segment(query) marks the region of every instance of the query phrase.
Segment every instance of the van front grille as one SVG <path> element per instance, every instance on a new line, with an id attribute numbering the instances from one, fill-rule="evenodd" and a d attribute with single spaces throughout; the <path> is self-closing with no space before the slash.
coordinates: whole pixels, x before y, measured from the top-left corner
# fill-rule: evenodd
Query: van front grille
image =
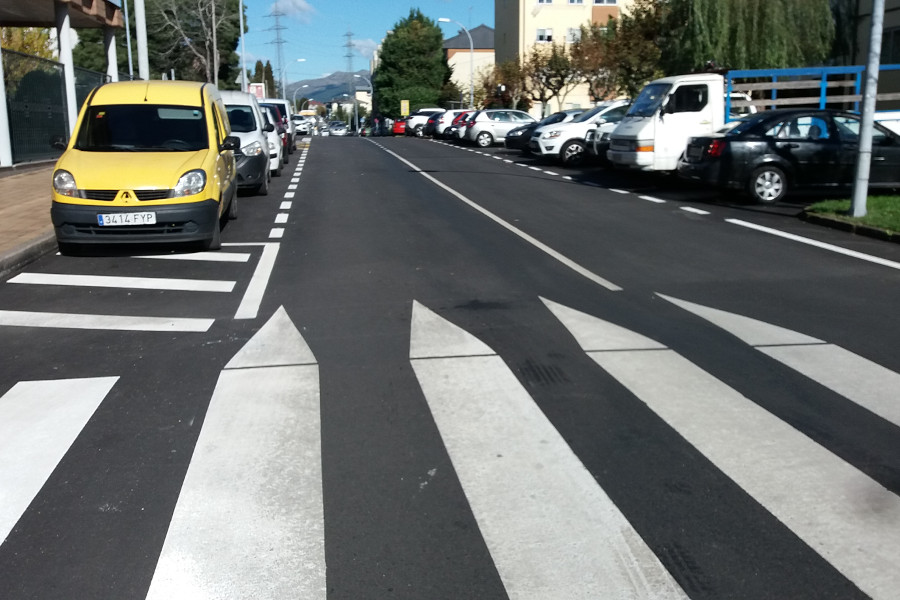
<path id="1" fill-rule="evenodd" d="M 171 190 L 167 189 L 154 189 L 150 190 L 135 190 L 134 193 L 139 201 L 147 201 L 160 200 L 169 198 L 171 194 Z M 83 190 L 83 194 L 86 199 L 102 201 L 113 201 L 119 192 L 119 190 Z"/>

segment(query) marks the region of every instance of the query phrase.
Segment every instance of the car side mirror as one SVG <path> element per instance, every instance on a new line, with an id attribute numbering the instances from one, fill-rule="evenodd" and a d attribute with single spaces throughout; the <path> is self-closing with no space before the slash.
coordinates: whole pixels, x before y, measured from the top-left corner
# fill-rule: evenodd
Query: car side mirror
<path id="1" fill-rule="evenodd" d="M 262 129 L 266 132 L 271 132 L 275 130 L 274 124 L 270 123 L 266 123 L 266 125 Z"/>
<path id="2" fill-rule="evenodd" d="M 220 146 L 220 151 L 233 150 L 239 150 L 241 145 L 241 141 L 239 137 L 235 136 L 227 136 L 224 141 Z"/>
<path id="3" fill-rule="evenodd" d="M 50 138 L 50 146 L 55 149 L 60 150 L 65 150 L 67 145 L 64 135 L 55 135 Z"/>

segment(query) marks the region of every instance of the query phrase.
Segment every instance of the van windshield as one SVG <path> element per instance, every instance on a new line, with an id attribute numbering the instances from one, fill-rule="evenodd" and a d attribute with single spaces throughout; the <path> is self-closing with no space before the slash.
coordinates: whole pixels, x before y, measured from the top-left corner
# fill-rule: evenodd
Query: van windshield
<path id="1" fill-rule="evenodd" d="M 639 117 L 650 117 L 657 111 L 671 88 L 671 85 L 666 83 L 649 84 L 643 88 L 627 113 L 626 117 L 638 116 Z"/>
<path id="2" fill-rule="evenodd" d="M 79 150 L 101 152 L 168 152 L 195 151 L 208 148 L 208 134 L 203 108 L 162 105 L 97 105 L 88 108 L 77 137 L 75 148 Z"/>
<path id="3" fill-rule="evenodd" d="M 250 105 L 226 105 L 227 114 L 231 125 L 232 131 L 245 133 L 255 131 L 259 128 Z"/>

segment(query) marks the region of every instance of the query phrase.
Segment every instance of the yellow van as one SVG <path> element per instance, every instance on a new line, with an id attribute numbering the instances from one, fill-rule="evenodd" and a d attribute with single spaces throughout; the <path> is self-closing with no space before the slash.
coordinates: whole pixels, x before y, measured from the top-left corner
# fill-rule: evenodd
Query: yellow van
<path id="1" fill-rule="evenodd" d="M 236 217 L 236 173 L 234 151 L 240 147 L 240 139 L 230 135 L 230 125 L 219 92 L 213 84 L 182 81 L 133 81 L 104 84 L 93 90 L 82 106 L 73 136 L 56 165 L 52 179 L 52 220 L 61 253 L 72 253 L 86 244 L 199 242 L 204 248 L 219 249 L 222 220 Z"/>

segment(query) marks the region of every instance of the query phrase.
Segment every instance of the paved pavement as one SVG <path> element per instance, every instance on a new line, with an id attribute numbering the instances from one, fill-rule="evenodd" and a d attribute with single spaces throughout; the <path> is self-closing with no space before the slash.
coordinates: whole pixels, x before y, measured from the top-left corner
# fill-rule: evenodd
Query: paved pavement
<path id="1" fill-rule="evenodd" d="M 56 249 L 56 242 L 50 218 L 51 195 L 50 190 L 53 161 L 30 166 L 0 169 L 0 278 L 4 276 L 45 253 Z"/>

